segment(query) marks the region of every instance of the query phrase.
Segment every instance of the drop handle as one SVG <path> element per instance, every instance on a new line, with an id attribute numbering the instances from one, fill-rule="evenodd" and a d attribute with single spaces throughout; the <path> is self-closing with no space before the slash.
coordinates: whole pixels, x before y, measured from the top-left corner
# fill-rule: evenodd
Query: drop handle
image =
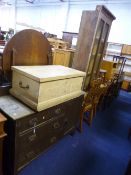
<path id="1" fill-rule="evenodd" d="M 57 138 L 55 136 L 51 138 L 50 141 L 52 143 L 56 142 Z"/>
<path id="2" fill-rule="evenodd" d="M 30 142 L 33 142 L 36 138 L 36 134 L 33 133 L 30 137 L 29 135 L 29 138 L 28 138 Z"/>
<path id="3" fill-rule="evenodd" d="M 29 123 L 30 126 L 34 126 L 35 127 L 38 122 L 38 119 L 36 118 L 34 118 L 30 120 Z"/>
<path id="4" fill-rule="evenodd" d="M 23 86 L 21 80 L 19 83 L 19 87 L 25 89 L 29 89 L 29 85 L 28 84 L 25 86 Z"/>
<path id="5" fill-rule="evenodd" d="M 54 129 L 56 129 L 60 128 L 60 123 L 59 122 L 55 122 L 53 125 Z"/>
<path id="6" fill-rule="evenodd" d="M 55 111 L 55 114 L 60 114 L 61 113 L 61 109 L 59 108 L 58 107 Z"/>

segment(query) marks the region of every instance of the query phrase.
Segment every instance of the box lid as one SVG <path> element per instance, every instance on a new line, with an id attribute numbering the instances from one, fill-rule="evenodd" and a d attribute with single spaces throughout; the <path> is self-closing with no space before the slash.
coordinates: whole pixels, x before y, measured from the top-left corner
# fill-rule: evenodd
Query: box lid
<path id="1" fill-rule="evenodd" d="M 78 71 L 78 70 L 63 66 L 57 65 L 45 65 L 43 66 L 12 66 L 12 70 L 15 71 L 16 71 L 26 76 L 27 77 L 28 77 L 39 82 L 44 82 L 48 81 L 57 80 L 68 78 L 83 77 L 87 74 L 86 73 L 81 71 Z"/>

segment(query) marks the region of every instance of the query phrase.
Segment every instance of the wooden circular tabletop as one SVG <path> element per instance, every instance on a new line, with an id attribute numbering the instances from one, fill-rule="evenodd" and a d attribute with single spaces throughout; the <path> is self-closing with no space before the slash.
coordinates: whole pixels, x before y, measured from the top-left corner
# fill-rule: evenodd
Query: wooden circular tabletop
<path id="1" fill-rule="evenodd" d="M 8 75 L 11 70 L 11 66 L 15 65 L 45 65 L 52 64 L 51 46 L 50 45 L 47 39 L 42 33 L 35 30 L 29 29 L 25 29 L 27 30 L 23 30 L 17 33 L 8 41 L 3 52 L 3 60 L 2 67 L 3 71 Z"/>

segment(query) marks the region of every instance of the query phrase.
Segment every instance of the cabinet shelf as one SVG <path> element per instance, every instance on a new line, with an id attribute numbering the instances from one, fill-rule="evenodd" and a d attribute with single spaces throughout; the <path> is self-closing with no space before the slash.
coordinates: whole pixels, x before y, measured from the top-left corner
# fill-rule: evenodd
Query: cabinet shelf
<path id="1" fill-rule="evenodd" d="M 131 45 L 122 44 L 118 43 L 120 44 L 116 43 L 112 43 L 108 42 L 107 49 L 105 55 L 105 59 L 109 60 L 113 60 L 113 56 L 116 55 L 124 57 L 126 57 L 126 60 L 124 68 L 124 80 L 122 86 L 123 89 L 128 90 L 129 83 L 131 80 Z"/>

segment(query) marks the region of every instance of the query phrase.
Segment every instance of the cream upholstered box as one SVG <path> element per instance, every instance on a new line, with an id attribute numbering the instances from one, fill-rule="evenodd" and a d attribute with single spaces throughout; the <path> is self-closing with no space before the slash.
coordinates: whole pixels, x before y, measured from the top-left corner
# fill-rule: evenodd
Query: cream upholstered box
<path id="1" fill-rule="evenodd" d="M 48 65 L 44 66 L 12 66 L 13 74 L 12 87 L 10 91 L 11 94 L 32 108 L 38 111 L 40 111 L 53 106 L 61 103 L 79 96 L 83 93 L 81 89 L 82 87 L 83 79 L 85 75 L 85 72 L 83 72 L 70 68 L 62 66 L 56 65 Z"/>

